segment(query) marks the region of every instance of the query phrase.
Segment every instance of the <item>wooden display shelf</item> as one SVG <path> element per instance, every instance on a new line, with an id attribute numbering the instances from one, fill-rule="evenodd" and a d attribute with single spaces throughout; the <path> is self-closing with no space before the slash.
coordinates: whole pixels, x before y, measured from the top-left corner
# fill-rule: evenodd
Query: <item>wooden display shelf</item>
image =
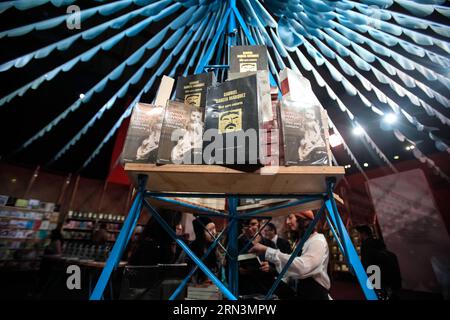
<path id="1" fill-rule="evenodd" d="M 320 166 L 300 166 L 279 167 L 275 174 L 264 174 L 267 168 L 260 168 L 253 171 L 243 171 L 223 166 L 213 165 L 161 165 L 128 163 L 124 167 L 136 187 L 139 174 L 148 175 L 147 190 L 157 192 L 170 192 L 193 193 L 193 199 L 198 193 L 221 194 L 244 194 L 257 196 L 262 194 L 285 195 L 301 194 L 301 195 L 326 193 L 326 178 L 336 178 L 337 182 L 345 173 L 344 167 Z M 311 210 L 319 209 L 323 203 L 322 199 L 308 203 L 265 213 L 260 216 L 284 216 L 296 211 Z M 197 214 L 205 213 L 200 210 L 186 208 L 181 205 L 150 198 L 148 200 L 154 207 Z M 247 206 L 238 207 L 239 212 L 251 209 L 260 209 L 281 204 L 274 201 L 266 206 L 251 207 Z M 192 204 L 188 198 L 177 198 L 177 200 Z M 221 211 L 216 208 L 200 205 L 206 208 Z M 343 202 L 339 197 L 335 195 L 337 202 Z"/>
<path id="2" fill-rule="evenodd" d="M 138 174 L 148 175 L 147 190 L 157 192 L 179 192 L 233 194 L 316 194 L 326 192 L 326 178 L 333 177 L 339 180 L 345 173 L 344 167 L 328 166 L 279 166 L 275 174 L 270 174 L 270 170 L 274 170 L 274 167 L 264 167 L 251 171 L 243 171 L 223 166 L 215 165 L 162 165 L 131 163 L 126 163 L 125 168 L 136 187 L 138 183 Z"/>

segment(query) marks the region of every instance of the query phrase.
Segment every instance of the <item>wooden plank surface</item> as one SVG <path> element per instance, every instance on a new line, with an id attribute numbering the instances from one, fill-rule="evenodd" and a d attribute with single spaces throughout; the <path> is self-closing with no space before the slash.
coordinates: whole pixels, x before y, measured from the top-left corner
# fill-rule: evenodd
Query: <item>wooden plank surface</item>
<path id="1" fill-rule="evenodd" d="M 215 165 L 163 165 L 129 163 L 124 166 L 134 184 L 137 185 L 138 175 L 143 174 L 148 176 L 147 191 L 164 192 L 185 192 L 202 193 L 235 194 L 314 194 L 326 192 L 326 177 L 335 177 L 337 181 L 346 173 L 343 167 L 323 166 L 301 166 L 277 167 L 275 173 L 270 171 L 274 167 L 265 167 L 251 171 L 243 171 L 227 167 Z"/>

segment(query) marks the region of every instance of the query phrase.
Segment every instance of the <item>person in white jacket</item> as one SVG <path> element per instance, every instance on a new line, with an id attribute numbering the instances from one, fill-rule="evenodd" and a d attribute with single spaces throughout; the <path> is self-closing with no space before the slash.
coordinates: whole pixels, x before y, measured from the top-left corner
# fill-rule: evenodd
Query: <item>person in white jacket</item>
<path id="1" fill-rule="evenodd" d="M 330 280 L 327 271 L 329 256 L 329 251 L 327 242 L 324 235 L 314 230 L 304 244 L 300 255 L 295 258 L 284 276 L 283 281 L 297 280 L 297 299 L 306 300 L 329 300 Z M 295 235 L 295 244 L 297 244 L 302 238 L 314 216 L 312 211 L 304 211 L 288 215 L 286 221 L 286 225 L 289 231 Z M 255 243 L 250 250 L 258 255 L 264 254 L 266 260 L 274 264 L 279 273 L 286 264 L 291 255 L 282 253 L 277 249 L 270 248 L 259 243 Z"/>

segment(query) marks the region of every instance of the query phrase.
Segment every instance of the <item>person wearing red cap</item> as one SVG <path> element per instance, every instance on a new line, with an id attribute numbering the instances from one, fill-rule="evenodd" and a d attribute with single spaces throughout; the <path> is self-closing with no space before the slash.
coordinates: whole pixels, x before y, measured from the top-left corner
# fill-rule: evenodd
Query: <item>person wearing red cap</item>
<path id="1" fill-rule="evenodd" d="M 308 300 L 329 300 L 330 280 L 327 271 L 329 256 L 329 251 L 327 242 L 323 234 L 321 234 L 314 230 L 304 244 L 301 254 L 294 259 L 283 279 L 284 282 L 288 283 L 292 280 L 297 280 L 297 299 Z M 288 231 L 295 236 L 295 245 L 300 242 L 313 219 L 314 215 L 312 211 L 305 211 L 296 213 L 289 214 L 285 222 Z M 279 273 L 286 264 L 290 257 L 290 254 L 286 254 L 277 249 L 271 248 L 255 242 L 250 251 L 259 255 L 264 254 L 266 260 L 274 264 Z"/>

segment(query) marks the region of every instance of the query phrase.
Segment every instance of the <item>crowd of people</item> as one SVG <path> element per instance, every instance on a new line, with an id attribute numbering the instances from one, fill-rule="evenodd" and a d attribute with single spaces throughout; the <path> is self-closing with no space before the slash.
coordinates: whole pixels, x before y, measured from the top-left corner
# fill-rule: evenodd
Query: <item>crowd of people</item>
<path id="1" fill-rule="evenodd" d="M 297 246 L 303 238 L 314 217 L 313 211 L 305 211 L 289 214 L 285 219 L 283 229 L 279 231 L 274 223 L 254 218 L 240 221 L 240 233 L 237 239 L 237 250 L 239 255 L 255 256 L 259 264 L 257 266 L 238 263 L 238 274 L 239 294 L 242 299 L 248 298 L 265 297 Z M 316 228 L 312 228 L 299 253 L 293 260 L 276 289 L 273 297 L 282 299 L 317 300 L 331 300 L 330 292 L 331 282 L 328 272 L 329 252 L 327 240 Z M 161 210 L 161 216 L 174 231 L 177 237 L 187 243 L 192 252 L 202 261 L 215 276 L 226 284 L 230 279 L 228 244 L 227 234 L 223 235 L 217 245 L 211 251 L 210 246 L 219 236 L 215 222 L 207 216 L 198 216 L 191 222 L 195 238 L 191 240 L 181 224 L 181 214 L 168 210 Z M 143 266 L 168 265 L 187 265 L 187 270 L 191 270 L 196 264 L 166 231 L 154 219 L 150 219 L 137 242 L 133 243 L 127 250 L 129 270 L 144 272 Z M 379 265 L 382 270 L 382 288 L 376 291 L 380 298 L 387 299 L 394 299 L 398 297 L 398 292 L 401 288 L 400 270 L 395 255 L 387 250 L 382 240 L 376 239 L 368 225 L 357 228 L 360 233 L 362 241 L 361 256 L 362 263 L 365 269 L 371 265 Z M 151 299 L 158 298 L 158 288 L 144 288 L 133 290 L 128 288 L 124 298 L 132 299 L 145 293 L 150 294 L 147 298 Z M 210 278 L 202 271 L 198 269 L 190 279 L 190 285 L 213 284 Z M 46 254 L 57 254 L 63 240 L 56 232 Z M 101 228 L 95 238 L 95 242 L 102 242 Z M 162 286 L 160 282 L 155 286 Z"/>
<path id="2" fill-rule="evenodd" d="M 312 211 L 291 214 L 286 218 L 287 238 L 278 233 L 277 227 L 271 222 L 265 223 L 255 218 L 247 220 L 241 222 L 240 227 L 241 232 L 237 240 L 239 254 L 252 253 L 259 257 L 260 264 L 258 269 L 244 265 L 239 265 L 239 296 L 244 297 L 253 297 L 266 295 L 296 246 L 303 236 L 314 216 Z M 329 299 L 330 280 L 327 273 L 329 254 L 327 242 L 323 235 L 314 229 L 299 254 L 295 259 L 275 291 L 275 296 L 281 299 Z M 144 229 L 141 241 L 131 253 L 129 261 L 129 265 L 149 265 L 159 263 L 187 263 L 190 269 L 196 265 L 155 222 L 150 221 L 149 225 Z M 193 253 L 199 258 L 204 257 L 201 261 L 221 280 L 227 282 L 229 278 L 229 258 L 226 252 L 228 239 L 223 236 L 219 244 L 205 257 L 205 253 L 218 235 L 214 221 L 206 216 L 198 216 L 192 223 L 195 239 L 190 242 L 184 237 Z M 203 271 L 197 270 L 191 278 L 191 284 L 206 284 L 212 282 Z M 181 238 L 184 233 L 179 220 L 169 213 L 161 215 L 172 219 L 168 222 L 177 232 L 177 236 Z"/>

